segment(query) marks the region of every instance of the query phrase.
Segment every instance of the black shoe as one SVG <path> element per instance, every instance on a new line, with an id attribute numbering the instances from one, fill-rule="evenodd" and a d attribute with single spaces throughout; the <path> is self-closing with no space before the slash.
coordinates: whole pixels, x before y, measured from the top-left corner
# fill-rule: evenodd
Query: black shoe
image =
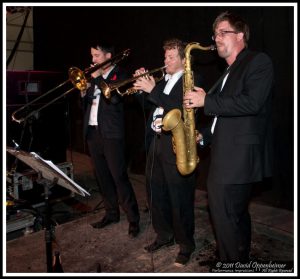
<path id="1" fill-rule="evenodd" d="M 153 252 L 160 250 L 162 248 L 174 245 L 175 243 L 174 244 L 174 239 L 173 239 L 163 242 L 155 240 L 153 243 L 145 247 L 144 248 L 145 251 L 150 253 Z"/>
<path id="2" fill-rule="evenodd" d="M 108 217 L 104 216 L 102 220 L 98 222 L 91 224 L 92 227 L 95 228 L 99 229 L 102 228 L 106 227 L 107 225 L 119 222 L 119 219 L 109 219 Z"/>
<path id="3" fill-rule="evenodd" d="M 186 265 L 189 261 L 192 254 L 192 252 L 188 253 L 185 253 L 179 252 L 175 261 L 174 265 L 178 267 L 182 267 Z"/>
<path id="4" fill-rule="evenodd" d="M 129 225 L 128 233 L 129 237 L 134 238 L 138 235 L 140 231 L 139 224 L 140 223 L 134 222 L 130 222 Z"/>

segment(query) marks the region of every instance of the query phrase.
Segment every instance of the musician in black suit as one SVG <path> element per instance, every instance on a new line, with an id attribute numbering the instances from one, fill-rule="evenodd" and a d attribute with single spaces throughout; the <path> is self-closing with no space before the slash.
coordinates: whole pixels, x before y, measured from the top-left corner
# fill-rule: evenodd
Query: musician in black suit
<path id="1" fill-rule="evenodd" d="M 269 57 L 264 53 L 250 51 L 247 47 L 247 42 L 249 38 L 249 28 L 246 22 L 239 16 L 226 12 L 219 15 L 213 24 L 214 38 L 219 56 L 225 59 L 229 67 L 223 76 L 217 89 L 208 94 L 201 88 L 195 88 L 195 91 L 187 93 L 184 99 L 185 108 L 204 107 L 205 114 L 215 116 L 210 132 L 212 136 L 211 149 L 211 161 L 207 184 L 208 192 L 209 206 L 216 234 L 219 256 L 221 261 L 248 261 L 251 243 L 251 220 L 248 207 L 251 196 L 251 192 L 254 183 L 260 181 L 264 178 L 272 175 L 271 106 L 273 79 L 273 66 Z"/>
<path id="2" fill-rule="evenodd" d="M 152 103 L 154 107 L 153 112 L 150 116 L 148 129 L 151 140 L 148 155 L 146 169 L 146 180 L 148 195 L 148 202 L 152 216 L 152 224 L 157 236 L 153 243 L 145 247 L 146 252 L 154 252 L 164 247 L 174 245 L 174 239 L 179 246 L 179 252 L 175 261 L 176 266 L 185 265 L 189 260 L 191 255 L 195 249 L 194 232 L 194 198 L 196 181 L 194 171 L 192 174 L 184 176 L 179 173 L 176 164 L 176 156 L 173 150 L 172 137 L 172 132 L 165 132 L 162 128 L 162 120 L 166 113 L 175 108 L 182 109 L 183 95 L 183 74 L 185 58 L 184 50 L 186 45 L 181 41 L 177 39 L 172 39 L 164 43 L 166 74 L 165 79 L 156 84 L 153 77 L 148 78 L 144 77 L 137 79 L 134 85 L 136 89 L 141 90 L 148 93 L 148 101 Z M 198 77 L 194 84 L 202 85 L 202 78 Z"/>
<path id="3" fill-rule="evenodd" d="M 84 101 L 85 112 L 84 119 L 84 133 L 95 170 L 96 176 L 104 202 L 105 211 L 105 215 L 102 220 L 91 225 L 95 228 L 102 228 L 112 223 L 117 223 L 120 219 L 119 203 L 126 214 L 129 224 L 128 233 L 130 237 L 136 237 L 139 232 L 139 219 L 140 219 L 138 206 L 134 191 L 128 177 L 124 149 L 124 111 L 122 99 L 118 94 L 112 94 L 111 98 L 105 98 L 101 91 L 100 82 L 103 81 L 108 84 L 128 78 L 128 75 L 117 66 L 110 63 L 108 63 L 92 74 L 91 85 L 86 92 L 82 94 Z M 101 64 L 111 59 L 114 54 L 114 49 L 112 46 L 97 42 L 91 46 L 91 54 L 93 63 Z"/>

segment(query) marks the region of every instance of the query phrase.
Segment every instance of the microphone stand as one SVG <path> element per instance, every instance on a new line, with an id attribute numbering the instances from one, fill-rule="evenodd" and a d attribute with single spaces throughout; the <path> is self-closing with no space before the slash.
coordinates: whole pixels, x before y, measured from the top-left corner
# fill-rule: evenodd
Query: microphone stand
<path id="1" fill-rule="evenodd" d="M 37 182 L 44 186 L 44 191 L 46 208 L 45 223 L 45 236 L 46 246 L 47 268 L 47 272 L 54 272 L 52 265 L 52 245 L 54 233 L 51 223 L 51 209 L 49 201 L 49 197 L 50 193 L 49 189 L 55 185 L 60 185 L 78 194 L 83 196 L 90 195 L 86 190 L 81 187 L 66 175 L 56 166 L 50 161 L 46 161 L 37 154 L 33 152 L 29 153 L 9 147 L 6 147 L 7 152 L 8 152 L 24 162 L 25 163 L 30 166 L 38 173 L 38 177 Z"/>
<path id="2" fill-rule="evenodd" d="M 50 188 L 51 188 L 57 184 L 58 178 L 56 177 L 51 181 L 46 179 L 42 179 L 40 171 L 38 175 L 39 177 L 37 181 L 38 183 L 44 186 L 44 190 L 45 208 L 46 206 L 45 215 L 45 236 L 46 252 L 47 272 L 53 272 L 52 263 L 52 241 L 53 241 L 55 237 L 54 236 L 55 229 L 54 228 L 51 224 L 51 208 L 49 200 L 50 192 Z"/>

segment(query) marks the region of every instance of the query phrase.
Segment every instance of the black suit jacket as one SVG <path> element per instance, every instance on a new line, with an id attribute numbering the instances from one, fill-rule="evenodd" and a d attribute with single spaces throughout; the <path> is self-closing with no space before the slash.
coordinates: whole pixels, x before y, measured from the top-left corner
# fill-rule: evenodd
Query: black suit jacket
<path id="1" fill-rule="evenodd" d="M 122 97 L 113 91 L 110 99 L 106 99 L 102 93 L 100 96 L 100 100 L 98 110 L 98 125 L 101 132 L 103 138 L 124 138 L 124 110 Z M 86 136 L 90 113 L 94 90 L 96 83 L 99 87 L 100 80 L 104 80 L 102 76 L 92 79 L 91 86 L 87 91 L 87 93 L 84 98 L 84 104 L 85 110 L 83 127 L 84 137 Z M 115 67 L 104 81 L 108 84 L 114 83 L 128 78 L 128 74 L 120 69 L 117 65 Z"/>
<path id="2" fill-rule="evenodd" d="M 249 183 L 259 181 L 264 177 L 271 176 L 272 172 L 272 161 L 271 104 L 273 81 L 273 68 L 271 60 L 266 54 L 243 50 L 232 65 L 228 78 L 221 93 L 215 91 L 211 94 L 206 96 L 205 101 L 204 112 L 209 115 L 218 115 L 217 121 L 212 139 L 211 150 L 211 163 L 210 167 L 209 178 L 217 183 L 228 184 L 238 184 Z"/>
<path id="3" fill-rule="evenodd" d="M 163 117 L 171 110 L 176 108 L 182 111 L 183 107 L 183 81 L 182 76 L 174 86 L 171 91 L 169 95 L 164 94 L 163 91 L 166 84 L 164 80 L 158 83 L 154 88 L 150 94 L 148 98 L 149 101 L 155 104 L 154 112 L 155 108 L 159 106 L 163 107 L 164 109 Z M 162 132 L 159 139 L 159 143 L 158 148 L 160 148 L 160 153 L 164 161 L 172 164 L 176 164 L 176 155 L 173 150 L 172 135 L 171 131 L 167 132 L 162 129 Z M 203 78 L 199 75 L 195 74 L 194 81 L 195 86 L 203 86 Z M 153 119 L 153 113 L 152 113 L 148 122 L 148 129 L 151 129 L 153 131 L 150 125 Z"/>

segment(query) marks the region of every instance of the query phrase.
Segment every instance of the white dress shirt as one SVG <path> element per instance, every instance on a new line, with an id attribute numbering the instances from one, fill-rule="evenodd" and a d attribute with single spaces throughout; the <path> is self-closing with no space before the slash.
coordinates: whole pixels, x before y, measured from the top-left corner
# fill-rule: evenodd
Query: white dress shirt
<path id="1" fill-rule="evenodd" d="M 153 120 L 151 124 L 151 127 L 155 132 L 160 134 L 161 133 L 162 123 L 162 117 L 164 110 L 165 109 L 161 107 L 157 107 L 153 114 Z M 168 74 L 165 75 L 165 80 L 168 81 L 163 91 L 164 94 L 169 95 L 172 89 L 176 83 L 181 77 L 183 74 L 183 70 L 180 71 L 172 75 Z"/>
<path id="2" fill-rule="evenodd" d="M 172 75 L 168 74 L 165 76 L 165 80 L 168 81 L 165 87 L 163 93 L 169 96 L 170 92 L 178 80 L 180 79 L 183 74 L 183 70 L 180 71 Z"/>
<path id="3" fill-rule="evenodd" d="M 211 132 L 213 135 L 215 127 L 217 120 L 218 116 L 216 115 L 215 115 L 211 129 Z M 228 77 L 229 73 L 224 77 L 222 84 L 221 89 L 219 93 L 221 92 L 225 84 Z"/>
<path id="4" fill-rule="evenodd" d="M 97 87 L 99 86 L 95 85 L 94 95 L 95 99 L 93 99 L 93 100 L 90 113 L 89 122 L 88 124 L 93 126 L 97 126 L 98 125 L 98 121 L 97 119 L 99 103 L 100 102 L 101 90 Z M 102 75 L 103 79 L 106 79 L 111 71 L 112 71 L 114 67 L 111 68 L 111 69 L 104 74 Z"/>

